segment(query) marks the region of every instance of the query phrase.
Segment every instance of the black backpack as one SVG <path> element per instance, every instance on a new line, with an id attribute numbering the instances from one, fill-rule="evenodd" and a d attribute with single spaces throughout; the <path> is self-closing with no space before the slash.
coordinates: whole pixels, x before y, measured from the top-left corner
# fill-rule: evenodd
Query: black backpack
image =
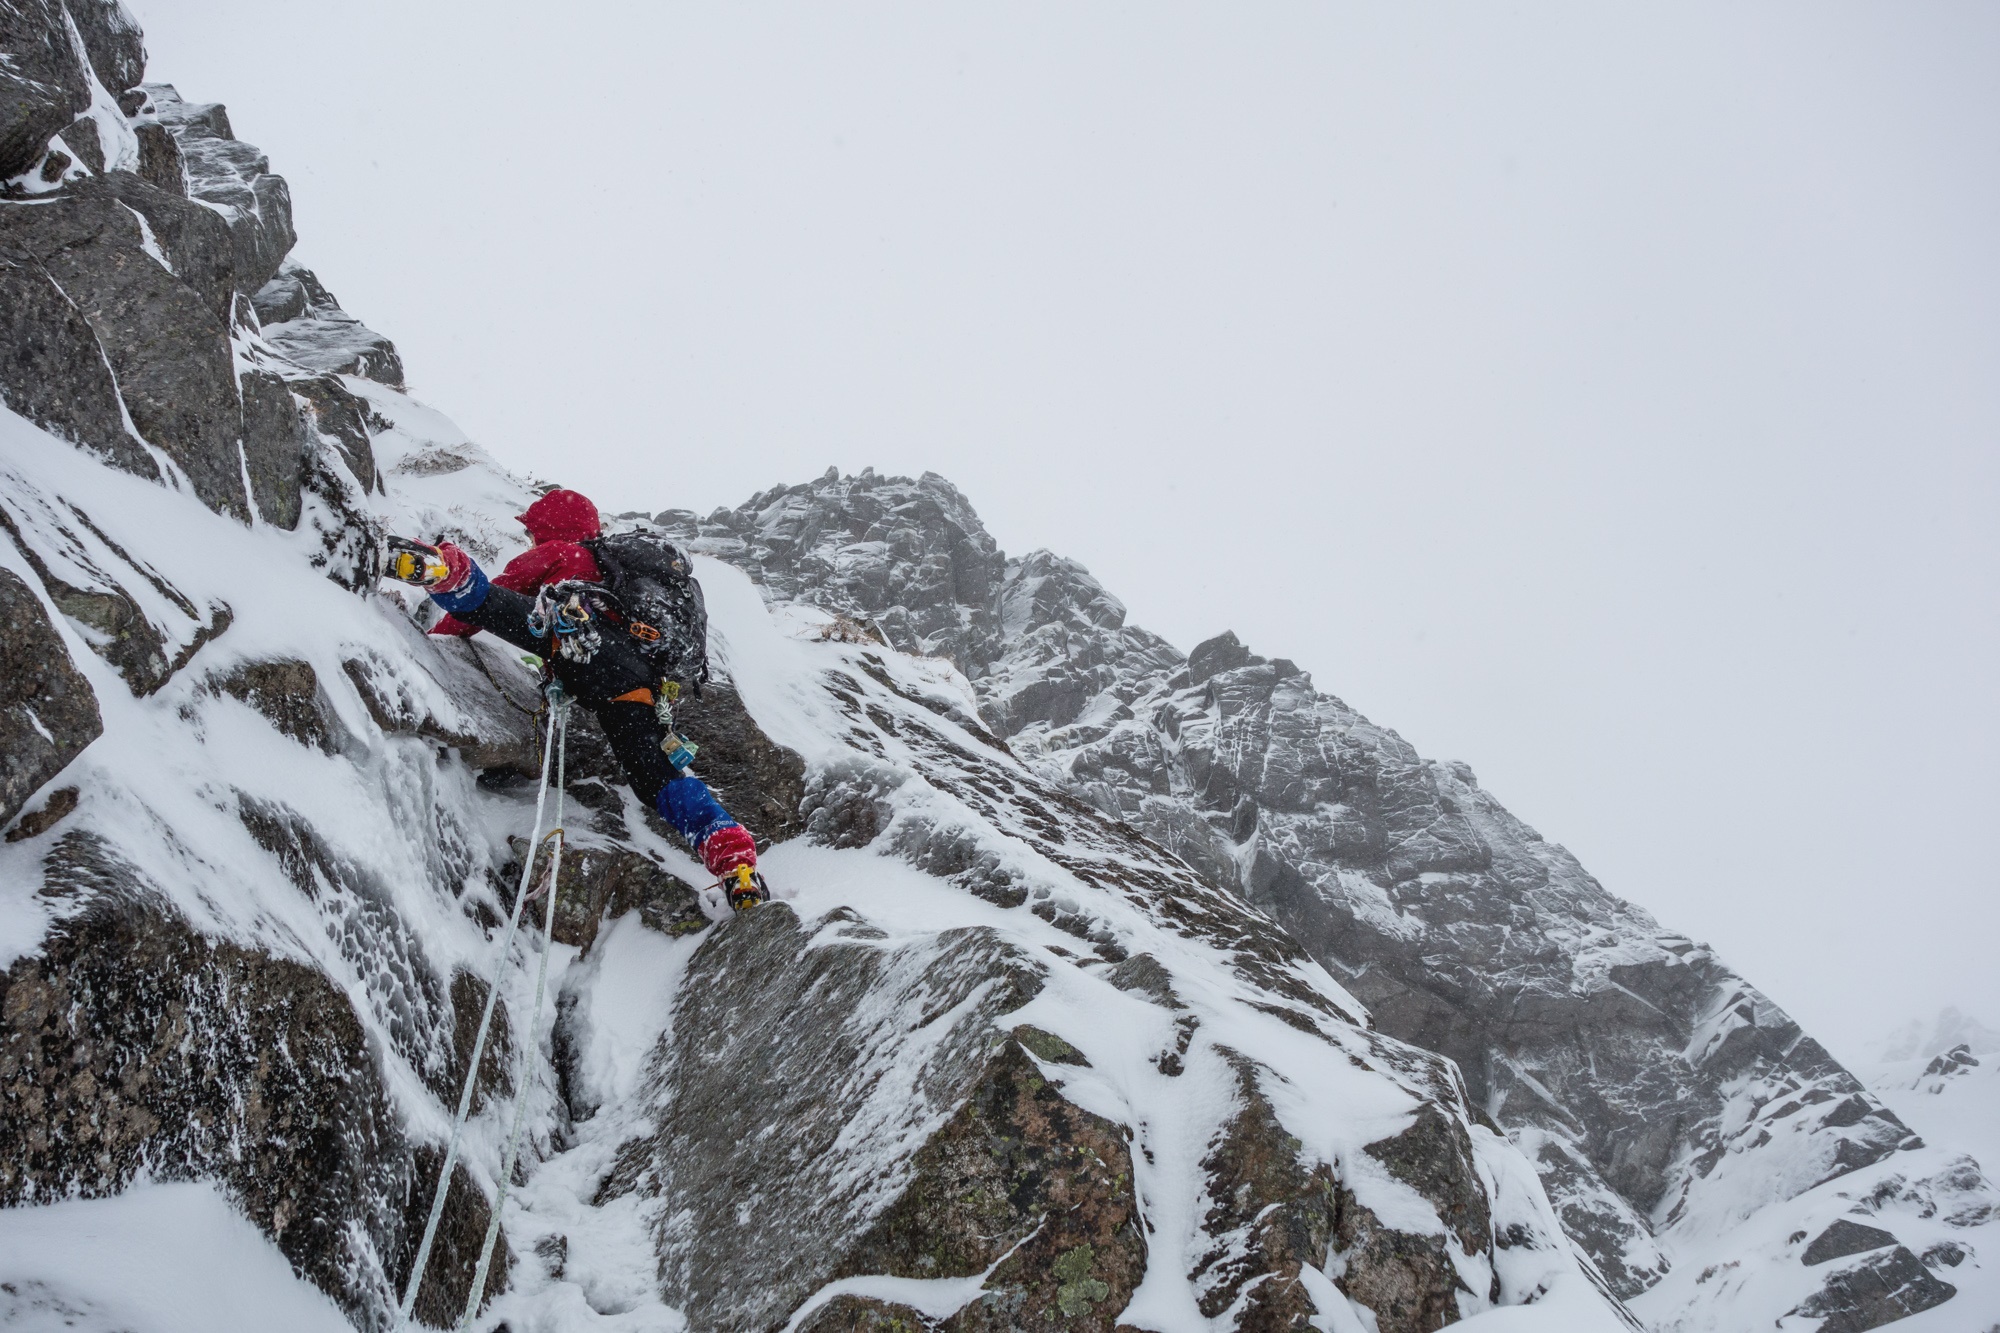
<path id="1" fill-rule="evenodd" d="M 604 586 L 616 602 L 624 630 L 661 676 L 691 689 L 697 696 L 708 677 L 705 599 L 687 558 L 662 536 L 634 530 L 584 542 L 599 562 Z"/>

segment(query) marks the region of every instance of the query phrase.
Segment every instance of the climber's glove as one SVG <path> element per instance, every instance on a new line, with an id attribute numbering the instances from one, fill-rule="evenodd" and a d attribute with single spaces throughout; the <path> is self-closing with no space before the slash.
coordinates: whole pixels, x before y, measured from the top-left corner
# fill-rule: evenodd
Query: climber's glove
<path id="1" fill-rule="evenodd" d="M 467 553 L 452 543 L 442 541 L 437 548 L 439 562 L 445 567 L 446 573 L 437 583 L 428 589 L 431 597 L 444 611 L 453 615 L 463 615 L 479 608 L 486 600 L 490 585 L 486 575 Z"/>
<path id="2" fill-rule="evenodd" d="M 441 542 L 437 548 L 439 560 L 445 568 L 444 576 L 428 588 L 432 594 L 443 596 L 462 592 L 468 582 L 477 571 L 477 565 L 466 552 L 451 542 Z"/>

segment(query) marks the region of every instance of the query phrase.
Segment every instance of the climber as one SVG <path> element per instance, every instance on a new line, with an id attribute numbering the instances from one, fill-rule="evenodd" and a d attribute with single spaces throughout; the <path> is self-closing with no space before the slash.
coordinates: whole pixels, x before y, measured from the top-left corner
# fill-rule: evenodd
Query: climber
<path id="1" fill-rule="evenodd" d="M 661 641 L 661 631 L 624 614 L 619 600 L 605 585 L 605 570 L 594 548 L 601 534 L 598 512 L 587 496 L 560 488 L 544 494 L 519 517 L 535 544 L 491 580 L 463 549 L 447 541 L 433 545 L 391 539 L 390 575 L 424 589 L 446 613 L 431 633 L 466 637 L 485 630 L 538 657 L 566 692 L 593 711 L 636 794 L 670 822 L 722 884 L 732 908 L 741 911 L 768 900 L 752 836 L 726 812 L 706 785 L 686 771 L 694 751 L 670 726 L 671 706 L 683 682 L 663 677 L 658 654 L 647 651 Z M 699 649 L 683 671 L 696 687 L 705 673 L 705 632 L 697 631 Z M 691 602 L 701 605 L 697 586 Z"/>

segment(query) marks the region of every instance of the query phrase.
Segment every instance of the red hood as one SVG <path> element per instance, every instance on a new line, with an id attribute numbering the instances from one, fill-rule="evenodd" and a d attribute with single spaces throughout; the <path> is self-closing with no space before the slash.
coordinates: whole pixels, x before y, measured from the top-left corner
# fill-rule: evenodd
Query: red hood
<path id="1" fill-rule="evenodd" d="M 537 546 L 551 541 L 579 542 L 599 536 L 601 530 L 598 511 L 590 499 L 574 490 L 555 489 L 540 498 L 518 517 Z"/>

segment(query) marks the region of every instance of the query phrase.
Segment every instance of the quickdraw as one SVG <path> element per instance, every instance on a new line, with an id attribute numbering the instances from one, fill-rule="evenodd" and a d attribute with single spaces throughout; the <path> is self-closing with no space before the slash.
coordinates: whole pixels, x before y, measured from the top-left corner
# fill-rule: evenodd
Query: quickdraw
<path id="1" fill-rule="evenodd" d="M 699 748 L 695 743 L 682 737 L 677 730 L 674 707 L 680 696 L 680 684 L 672 679 L 662 679 L 655 693 L 654 706 L 656 717 L 663 731 L 660 748 L 676 772 L 683 773 L 692 766 Z"/>
<path id="2" fill-rule="evenodd" d="M 580 664 L 590 662 L 602 647 L 602 636 L 597 624 L 598 615 L 592 604 L 593 585 L 572 580 L 545 586 L 539 591 L 527 619 L 528 630 L 537 639 L 554 639 L 557 655 Z"/>
<path id="3" fill-rule="evenodd" d="M 536 877 L 534 887 L 526 894 L 529 901 L 537 900 L 550 890 L 554 884 L 562 853 L 566 844 L 566 832 L 559 826 L 542 840 L 542 849 L 550 849 L 551 855 L 544 857 L 540 848 L 535 853 L 543 867 L 542 873 Z"/>

